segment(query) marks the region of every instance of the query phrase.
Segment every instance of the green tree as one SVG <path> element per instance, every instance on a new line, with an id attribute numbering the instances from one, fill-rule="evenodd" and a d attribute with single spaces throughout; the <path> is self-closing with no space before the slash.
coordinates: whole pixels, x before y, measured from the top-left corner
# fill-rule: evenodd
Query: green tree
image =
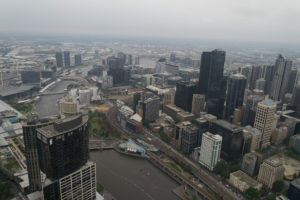
<path id="1" fill-rule="evenodd" d="M 262 186 L 262 187 L 259 192 L 260 194 L 260 196 L 264 196 L 267 195 L 268 191 L 269 190 L 265 187 L 267 186 Z"/>
<path id="2" fill-rule="evenodd" d="M 283 188 L 284 184 L 283 181 L 275 181 L 272 186 L 272 191 L 278 193 L 276 192 L 280 192 Z"/>
<path id="3" fill-rule="evenodd" d="M 221 174 L 222 171 L 225 171 L 223 170 L 228 168 L 228 167 L 226 162 L 222 160 L 220 160 L 216 165 L 214 169 L 214 172 L 220 174 Z"/>
<path id="4" fill-rule="evenodd" d="M 245 196 L 250 199 L 257 199 L 259 195 L 259 191 L 256 189 L 252 187 L 249 187 L 245 192 Z"/>

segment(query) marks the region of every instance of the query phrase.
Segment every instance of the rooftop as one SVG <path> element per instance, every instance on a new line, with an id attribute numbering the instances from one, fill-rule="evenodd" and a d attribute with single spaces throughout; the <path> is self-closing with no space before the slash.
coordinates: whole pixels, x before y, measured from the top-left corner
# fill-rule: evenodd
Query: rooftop
<path id="1" fill-rule="evenodd" d="M 245 182 L 251 186 L 249 187 L 255 187 L 259 185 L 260 183 L 256 181 L 256 180 L 252 178 L 242 171 L 240 170 L 237 171 L 230 174 L 230 175 L 238 178 L 240 181 Z"/>
<path id="2" fill-rule="evenodd" d="M 222 140 L 222 136 L 221 136 L 217 134 L 215 135 L 209 132 L 205 132 L 204 135 L 214 140 Z"/>
<path id="3" fill-rule="evenodd" d="M 275 106 L 276 104 L 273 100 L 269 99 L 266 99 L 261 102 L 260 103 L 267 106 Z"/>
<path id="4" fill-rule="evenodd" d="M 84 124 L 88 121 L 88 116 L 86 115 L 74 115 L 76 116 L 72 116 L 65 118 L 61 119 L 57 121 L 53 124 L 42 128 L 38 129 L 38 132 L 42 134 L 46 137 L 49 138 L 57 136 L 78 128 Z"/>
<path id="5" fill-rule="evenodd" d="M 0 85 L 0 96 L 8 96 L 24 92 L 28 91 L 36 87 L 35 85 L 22 85 L 18 87 L 1 87 Z"/>
<path id="6" fill-rule="evenodd" d="M 231 123 L 224 120 L 217 120 L 212 123 L 214 123 L 224 128 L 233 132 L 241 132 L 242 130 L 243 129 Z"/>
<path id="7" fill-rule="evenodd" d="M 275 158 L 271 158 L 264 161 L 264 162 L 272 166 L 273 167 L 278 167 L 282 166 L 282 163 L 278 160 L 280 159 Z"/>
<path id="8" fill-rule="evenodd" d="M 253 127 L 249 125 L 248 125 L 244 127 L 244 130 L 257 134 L 261 134 L 261 133 L 258 129 Z"/>
<path id="9" fill-rule="evenodd" d="M 241 79 L 245 79 L 247 78 L 243 75 L 239 73 L 238 74 L 234 74 L 230 76 L 230 78 Z"/>

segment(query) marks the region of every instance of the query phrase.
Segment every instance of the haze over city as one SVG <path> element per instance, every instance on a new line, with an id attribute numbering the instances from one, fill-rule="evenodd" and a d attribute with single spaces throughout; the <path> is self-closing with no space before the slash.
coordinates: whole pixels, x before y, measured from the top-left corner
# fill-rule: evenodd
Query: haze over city
<path id="1" fill-rule="evenodd" d="M 274 0 L 250 1 L 230 0 L 62 0 L 2 0 L 0 4 L 0 200 L 205 200 L 300 200 L 300 26 L 300 2 L 295 0 L 284 1 Z"/>
<path id="2" fill-rule="evenodd" d="M 89 0 L 85 1 L 79 0 L 48 0 L 44 1 L 34 0 L 21 1 L 23 0 L 5 0 L 1 2 L 0 13 L 1 22 L 0 20 L 1 32 L 14 33 L 27 33 L 36 34 L 91 35 L 143 37 L 155 37 L 172 38 L 233 40 L 299 44 L 300 27 L 296 25 L 300 22 L 300 1 L 265 0 L 263 1 L 257 0 L 248 1 L 230 0 L 223 1 L 217 0 L 208 1 L 202 0 L 118 0 Z"/>

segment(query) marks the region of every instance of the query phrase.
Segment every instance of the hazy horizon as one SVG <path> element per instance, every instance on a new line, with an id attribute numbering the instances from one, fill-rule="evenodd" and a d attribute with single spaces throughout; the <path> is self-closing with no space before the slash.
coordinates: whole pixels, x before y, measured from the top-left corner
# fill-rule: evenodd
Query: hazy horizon
<path id="1" fill-rule="evenodd" d="M 261 1 L 257 0 L 247 1 L 229 0 L 225 1 L 217 0 L 208 1 L 198 0 L 151 0 L 88 0 L 84 1 L 80 0 L 28 0 L 24 1 L 20 0 L 1 1 L 0 14 L 0 25 L 1 29 L 0 33 L 5 34 L 9 33 L 18 34 L 62 35 L 63 36 L 71 35 L 80 36 L 97 36 L 127 38 L 159 38 L 201 40 L 232 41 L 243 42 L 287 44 L 294 45 L 300 44 L 300 29 L 297 25 L 300 20 L 300 2 L 294 1 L 283 2 L 278 0 L 267 0 Z"/>

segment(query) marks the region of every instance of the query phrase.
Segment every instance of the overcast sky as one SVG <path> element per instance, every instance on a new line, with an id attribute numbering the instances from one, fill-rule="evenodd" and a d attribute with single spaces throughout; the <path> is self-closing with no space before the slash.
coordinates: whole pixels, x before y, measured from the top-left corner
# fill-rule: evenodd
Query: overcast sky
<path id="1" fill-rule="evenodd" d="M 87 34 L 98 35 L 156 37 L 187 38 L 233 40 L 258 41 L 278 41 L 284 43 L 300 43 L 300 0 L 0 0 L 0 32 L 63 34 Z"/>

